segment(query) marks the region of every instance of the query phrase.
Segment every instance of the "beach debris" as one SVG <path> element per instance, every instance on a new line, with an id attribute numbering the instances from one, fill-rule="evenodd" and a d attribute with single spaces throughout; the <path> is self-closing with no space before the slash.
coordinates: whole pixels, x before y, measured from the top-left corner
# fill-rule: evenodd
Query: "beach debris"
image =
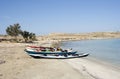
<path id="1" fill-rule="evenodd" d="M 1 60 L 0 59 L 0 64 L 2 64 L 6 62 L 7 61 Z"/>

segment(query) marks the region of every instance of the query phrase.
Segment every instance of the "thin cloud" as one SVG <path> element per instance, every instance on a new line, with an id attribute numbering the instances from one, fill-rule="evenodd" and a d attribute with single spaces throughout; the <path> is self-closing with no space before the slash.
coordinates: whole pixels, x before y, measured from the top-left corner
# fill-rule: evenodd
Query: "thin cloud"
<path id="1" fill-rule="evenodd" d="M 9 16 L 1 16 L 2 19 L 11 19 L 11 17 Z"/>

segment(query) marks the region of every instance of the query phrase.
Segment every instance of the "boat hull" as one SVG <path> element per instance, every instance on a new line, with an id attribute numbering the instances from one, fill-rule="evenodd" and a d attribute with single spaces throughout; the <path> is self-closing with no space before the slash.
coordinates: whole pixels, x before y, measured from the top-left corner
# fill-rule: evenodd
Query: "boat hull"
<path id="1" fill-rule="evenodd" d="M 31 56 L 35 58 L 39 58 L 52 59 L 64 59 L 77 58 L 85 57 L 89 55 L 88 53 L 82 53 L 84 54 L 80 54 L 68 55 L 57 55 L 59 56 L 55 55 L 47 55 L 47 56 L 40 54 L 28 54 Z"/>

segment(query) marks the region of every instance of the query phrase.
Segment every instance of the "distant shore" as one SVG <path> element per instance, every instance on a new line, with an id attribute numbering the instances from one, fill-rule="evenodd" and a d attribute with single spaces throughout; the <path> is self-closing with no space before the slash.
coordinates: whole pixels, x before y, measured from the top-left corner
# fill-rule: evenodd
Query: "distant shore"
<path id="1" fill-rule="evenodd" d="M 120 32 L 94 32 L 90 33 L 53 33 L 46 35 L 42 36 L 38 36 L 38 40 L 51 40 L 64 41 L 68 41 L 81 40 L 86 40 L 99 39 L 107 39 L 116 38 L 120 38 Z"/>
<path id="2" fill-rule="evenodd" d="M 37 41 L 68 41 L 81 40 L 85 40 L 100 39 L 107 39 L 116 38 L 120 38 L 120 32 L 92 32 L 90 33 L 52 33 L 45 35 L 37 36 L 36 39 L 37 37 Z M 6 35 L 0 35 L 0 42 L 1 42 L 5 41 L 10 42 L 8 41 L 14 38 Z M 18 40 L 25 40 L 20 36 L 16 38 L 18 38 Z"/>

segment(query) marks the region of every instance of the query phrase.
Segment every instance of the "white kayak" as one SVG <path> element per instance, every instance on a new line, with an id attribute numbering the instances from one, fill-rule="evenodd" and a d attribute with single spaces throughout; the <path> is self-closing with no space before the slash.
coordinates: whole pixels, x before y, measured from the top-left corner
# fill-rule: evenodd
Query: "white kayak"
<path id="1" fill-rule="evenodd" d="M 49 55 L 37 54 L 28 54 L 31 56 L 35 58 L 40 58 L 53 59 L 65 59 L 76 58 L 85 57 L 89 55 L 88 53 L 82 53 L 80 54 L 67 55 L 55 55 L 57 54 L 53 55 Z"/>

